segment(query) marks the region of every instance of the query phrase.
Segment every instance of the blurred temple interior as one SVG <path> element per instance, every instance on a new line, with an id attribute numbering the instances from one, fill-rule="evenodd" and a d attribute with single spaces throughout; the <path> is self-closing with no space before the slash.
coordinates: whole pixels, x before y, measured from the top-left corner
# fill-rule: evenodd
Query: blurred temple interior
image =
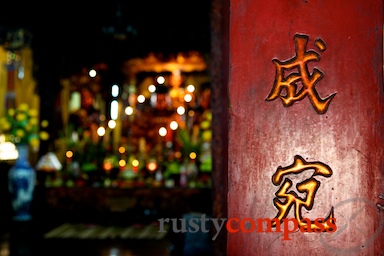
<path id="1" fill-rule="evenodd" d="M 0 18 L 0 105 L 0 163 L 1 167 L 0 190 L 0 256 L 11 255 L 215 255 L 225 254 L 225 233 L 220 234 L 214 243 L 212 238 L 214 231 L 190 233 L 178 232 L 172 221 L 160 224 L 161 219 L 186 219 L 200 216 L 225 218 L 225 163 L 225 139 L 218 136 L 214 146 L 215 130 L 214 121 L 221 101 L 218 91 L 217 57 L 219 53 L 212 54 L 212 44 L 219 44 L 217 32 L 220 28 L 213 10 L 220 7 L 222 1 L 114 1 L 88 3 L 69 1 L 54 3 L 3 3 Z M 216 131 L 226 129 L 217 122 Z"/>

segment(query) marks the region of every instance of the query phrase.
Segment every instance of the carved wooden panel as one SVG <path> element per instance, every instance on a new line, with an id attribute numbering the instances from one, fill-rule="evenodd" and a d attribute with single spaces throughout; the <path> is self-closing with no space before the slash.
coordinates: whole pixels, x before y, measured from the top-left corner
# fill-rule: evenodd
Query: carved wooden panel
<path id="1" fill-rule="evenodd" d="M 316 0 L 312 1 L 254 1 L 232 0 L 230 8 L 230 71 L 229 94 L 229 169 L 228 218 L 238 218 L 230 222 L 231 231 L 228 235 L 228 255 L 334 255 L 338 254 L 359 255 L 380 255 L 384 249 L 383 234 L 384 214 L 378 204 L 384 204 L 380 197 L 383 192 L 384 143 L 383 48 L 382 38 L 383 16 L 383 1 Z"/>

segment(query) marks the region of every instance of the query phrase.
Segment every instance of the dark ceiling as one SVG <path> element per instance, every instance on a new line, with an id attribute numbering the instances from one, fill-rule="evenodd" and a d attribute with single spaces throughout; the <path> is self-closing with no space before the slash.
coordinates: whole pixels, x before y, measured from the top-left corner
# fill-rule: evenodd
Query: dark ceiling
<path id="1" fill-rule="evenodd" d="M 30 32 L 29 42 L 33 50 L 35 66 L 40 77 L 50 77 L 49 80 L 78 71 L 81 67 L 89 67 L 98 63 L 105 63 L 116 68 L 123 61 L 130 58 L 146 56 L 149 52 L 166 55 L 179 52 L 198 51 L 209 54 L 210 48 L 210 20 L 211 0 L 170 0 L 160 1 L 156 0 L 128 1 L 108 0 L 110 1 L 53 1 L 44 3 L 9 1 L 1 4 L 0 21 L 0 33 L 2 42 L 4 45 L 7 32 L 22 28 Z"/>

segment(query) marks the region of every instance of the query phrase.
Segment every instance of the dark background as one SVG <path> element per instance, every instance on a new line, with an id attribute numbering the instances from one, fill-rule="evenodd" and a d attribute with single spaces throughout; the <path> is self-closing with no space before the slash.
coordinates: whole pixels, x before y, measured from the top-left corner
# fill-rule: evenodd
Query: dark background
<path id="1" fill-rule="evenodd" d="M 154 0 L 134 1 L 113 1 L 54 1 L 42 3 L 31 2 L 10 1 L 0 4 L 0 38 L 2 45 L 11 39 L 6 35 L 11 31 L 21 28 L 27 30 L 26 43 L 31 45 L 34 56 L 35 72 L 40 85 L 44 87 L 44 80 L 51 76 L 53 80 L 61 76 L 67 76 L 78 71 L 81 67 L 89 67 L 98 63 L 105 63 L 113 69 L 117 69 L 122 61 L 132 58 L 145 56 L 151 52 L 167 56 L 173 53 L 197 50 L 203 53 L 210 53 L 210 17 L 211 1 L 205 0 L 182 1 L 178 0 L 158 1 Z"/>

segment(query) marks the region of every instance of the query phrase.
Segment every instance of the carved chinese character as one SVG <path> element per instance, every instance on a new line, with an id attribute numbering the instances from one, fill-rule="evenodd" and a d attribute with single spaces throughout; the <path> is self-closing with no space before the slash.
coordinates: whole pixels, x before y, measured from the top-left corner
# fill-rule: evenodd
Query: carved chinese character
<path id="1" fill-rule="evenodd" d="M 294 37 L 296 54 L 291 59 L 284 61 L 273 59 L 273 62 L 276 68 L 276 74 L 274 84 L 272 89 L 265 101 L 271 101 L 280 97 L 284 106 L 288 107 L 307 96 L 315 110 L 320 114 L 324 114 L 327 110 L 329 105 L 336 93 L 334 93 L 323 99 L 319 95 L 315 87 L 317 83 L 321 80 L 324 75 L 319 69 L 314 68 L 312 73 L 309 72 L 308 67 L 308 62 L 320 60 L 320 54 L 312 50 L 307 51 L 306 48 L 309 36 L 297 34 Z M 326 44 L 320 39 L 316 39 L 315 44 L 320 51 L 326 51 Z M 285 76 L 285 73 L 291 70 L 296 68 L 298 72 L 293 72 Z M 281 91 L 284 89 L 286 90 L 286 95 Z M 302 86 L 298 86 L 299 81 Z"/>
<path id="2" fill-rule="evenodd" d="M 314 222 L 302 217 L 301 210 L 303 206 L 308 210 L 312 209 L 314 203 L 314 199 L 317 191 L 320 186 L 320 182 L 313 177 L 318 176 L 330 177 L 332 174 L 331 168 L 325 164 L 320 162 L 307 162 L 300 156 L 295 156 L 293 164 L 284 168 L 280 166 L 272 177 L 272 181 L 275 186 L 282 184 L 279 190 L 275 193 L 276 197 L 273 201 L 275 207 L 279 210 L 276 217 L 281 223 L 286 217 L 293 205 L 294 207 L 294 214 L 300 228 L 308 231 L 318 230 L 319 226 Z M 298 174 L 308 170 L 314 170 L 312 176 L 304 181 L 297 184 L 296 188 L 298 192 L 306 194 L 306 198 L 302 199 L 293 191 L 288 191 L 292 186 L 292 182 L 289 178 L 285 178 L 283 183 L 282 183 L 284 176 L 291 174 Z M 333 207 L 330 213 L 324 220 L 324 229 L 327 230 L 333 228 L 328 224 L 333 223 Z M 273 226 L 277 226 L 275 222 Z"/>

